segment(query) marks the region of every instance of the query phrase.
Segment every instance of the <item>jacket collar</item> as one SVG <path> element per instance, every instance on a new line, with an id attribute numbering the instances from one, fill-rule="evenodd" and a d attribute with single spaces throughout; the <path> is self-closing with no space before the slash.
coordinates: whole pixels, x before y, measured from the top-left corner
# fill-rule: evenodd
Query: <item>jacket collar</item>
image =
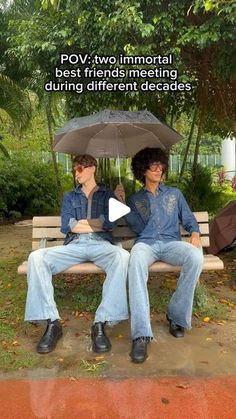
<path id="1" fill-rule="evenodd" d="M 165 185 L 164 185 L 161 183 L 160 183 L 157 189 L 161 191 L 161 192 L 165 190 Z M 145 192 L 149 192 L 145 187 L 145 186 L 141 189 Z"/>
<path id="2" fill-rule="evenodd" d="M 97 184 L 98 188 L 99 189 L 95 192 L 102 192 L 107 190 L 105 189 L 107 189 L 105 184 Z M 81 185 L 78 185 L 75 189 L 75 193 L 82 194 L 83 194 L 82 188 Z"/>

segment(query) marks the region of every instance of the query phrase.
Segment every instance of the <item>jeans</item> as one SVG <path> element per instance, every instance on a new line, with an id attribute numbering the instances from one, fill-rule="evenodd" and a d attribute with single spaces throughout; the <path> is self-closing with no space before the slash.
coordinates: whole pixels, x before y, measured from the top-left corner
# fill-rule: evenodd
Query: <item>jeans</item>
<path id="1" fill-rule="evenodd" d="M 192 307 L 195 287 L 201 272 L 203 264 L 203 254 L 201 248 L 197 248 L 187 242 L 177 241 L 168 242 L 156 241 L 153 245 L 149 245 L 142 242 L 135 244 L 132 249 L 130 257 L 128 273 L 129 298 L 131 317 L 131 335 L 133 340 L 139 337 L 144 337 L 153 338 L 150 320 L 150 308 L 147 284 L 149 266 L 158 260 L 175 265 L 183 266 L 177 283 L 177 287 L 169 303 L 167 312 L 169 317 L 177 324 L 185 328 L 191 328 Z"/>
<path id="2" fill-rule="evenodd" d="M 91 261 L 106 272 L 106 278 L 103 284 L 102 300 L 96 312 L 94 322 L 107 322 L 115 323 L 128 318 L 127 293 L 127 273 L 129 257 L 129 253 L 120 247 L 113 245 L 109 242 L 99 237 L 94 238 L 92 233 L 83 234 L 77 239 L 65 246 L 59 246 L 52 248 L 39 249 L 31 253 L 28 260 L 28 273 L 27 277 L 28 285 L 28 289 L 25 312 L 25 321 L 52 319 L 51 320 L 59 319 L 59 315 L 54 298 L 54 290 L 52 282 L 52 275 L 58 274 L 67 268 L 75 264 Z"/>

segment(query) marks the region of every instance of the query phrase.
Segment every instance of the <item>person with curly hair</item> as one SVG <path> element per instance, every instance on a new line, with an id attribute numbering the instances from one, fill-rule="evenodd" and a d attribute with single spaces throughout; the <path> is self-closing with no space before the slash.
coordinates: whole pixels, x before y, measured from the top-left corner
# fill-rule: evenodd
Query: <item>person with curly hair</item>
<path id="1" fill-rule="evenodd" d="M 162 182 L 168 167 L 168 159 L 166 153 L 159 148 L 145 148 L 137 153 L 132 160 L 131 166 L 135 178 L 144 185 L 140 190 L 129 198 L 128 202 L 131 212 L 126 215 L 127 223 L 137 236 L 131 252 L 128 271 L 129 297 L 131 320 L 132 349 L 130 355 L 132 361 L 138 363 L 144 362 L 147 357 L 147 345 L 153 338 L 150 317 L 150 305 L 147 285 L 149 266 L 156 261 L 161 261 L 171 264 L 181 266 L 181 270 L 176 289 L 169 303 L 166 316 L 169 323 L 169 333 L 176 338 L 183 337 L 185 328 L 191 328 L 192 307 L 195 287 L 201 272 L 203 264 L 203 256 L 198 224 L 182 193 L 178 188 L 165 186 Z M 190 235 L 190 243 L 181 241 L 180 224 Z M 117 198 L 125 203 L 125 194 L 120 184 L 115 191 Z"/>

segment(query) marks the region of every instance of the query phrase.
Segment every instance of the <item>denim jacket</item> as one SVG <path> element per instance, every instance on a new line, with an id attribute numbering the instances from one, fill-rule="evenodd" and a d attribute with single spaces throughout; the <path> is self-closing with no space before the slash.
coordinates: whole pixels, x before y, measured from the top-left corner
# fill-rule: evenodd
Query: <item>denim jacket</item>
<path id="1" fill-rule="evenodd" d="M 71 219 L 74 219 L 78 221 L 82 219 L 87 219 L 88 200 L 81 188 L 81 186 L 77 186 L 75 190 L 67 193 L 64 196 L 61 212 L 61 232 L 67 235 L 66 236 L 64 244 L 68 244 L 74 238 L 75 234 L 71 232 L 70 226 L 69 224 Z M 116 222 L 110 222 L 108 218 L 108 204 L 109 198 L 115 198 L 113 191 L 102 184 L 97 186 L 100 188 L 94 192 L 92 199 L 91 218 L 100 218 L 102 221 L 102 227 L 105 231 L 95 233 L 102 238 L 111 242 L 113 241 L 111 231 L 116 225 Z"/>
<path id="2" fill-rule="evenodd" d="M 178 188 L 166 186 L 161 184 L 158 189 L 158 193 L 155 198 L 147 189 L 143 188 L 128 199 L 128 204 L 132 211 L 125 217 L 129 226 L 137 235 L 136 243 L 140 241 L 148 244 L 152 244 L 157 240 L 166 241 L 181 240 L 180 226 L 181 224 L 190 235 L 193 232 L 199 232 L 199 226 L 182 193 Z"/>

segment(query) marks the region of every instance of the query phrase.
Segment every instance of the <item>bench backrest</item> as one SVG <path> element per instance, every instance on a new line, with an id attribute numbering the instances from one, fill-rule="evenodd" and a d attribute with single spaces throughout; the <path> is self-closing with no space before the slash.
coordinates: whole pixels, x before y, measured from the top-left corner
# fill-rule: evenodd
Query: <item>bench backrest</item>
<path id="1" fill-rule="evenodd" d="M 57 245 L 63 244 L 64 239 L 65 235 L 60 232 L 61 220 L 61 216 L 45 216 L 41 217 L 33 217 L 33 230 L 32 235 L 33 239 L 32 244 L 32 249 L 35 250 L 41 247 L 42 241 L 44 239 L 46 239 L 46 246 L 49 247 Z M 113 235 L 115 242 L 121 242 L 123 247 L 129 250 L 132 246 L 134 241 L 135 235 L 129 228 L 126 223 L 124 218 L 123 220 L 122 218 L 118 220 L 118 225 L 113 231 Z M 196 218 L 200 227 L 201 237 L 203 247 L 209 247 L 209 230 L 208 213 L 204 211 L 200 212 L 193 212 Z M 182 227 L 181 232 L 182 240 L 189 241 L 189 235 Z"/>

